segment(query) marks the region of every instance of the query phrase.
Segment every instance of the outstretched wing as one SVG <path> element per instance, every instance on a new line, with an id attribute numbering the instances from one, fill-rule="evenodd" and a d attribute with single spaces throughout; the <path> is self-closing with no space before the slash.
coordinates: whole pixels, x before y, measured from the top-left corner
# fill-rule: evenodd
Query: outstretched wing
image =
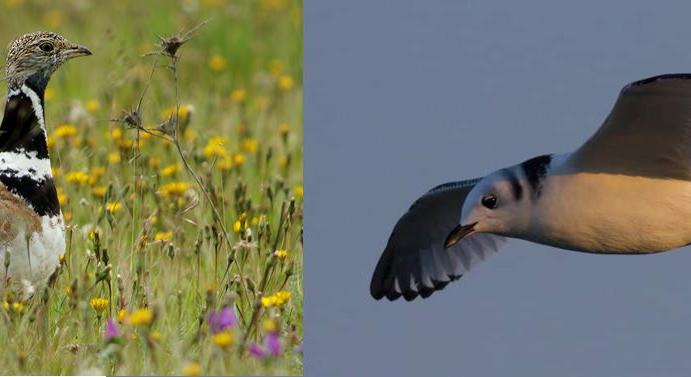
<path id="1" fill-rule="evenodd" d="M 444 249 L 444 241 L 449 233 L 459 222 L 462 206 L 466 196 L 479 179 L 447 183 L 434 188 L 418 199 L 398 221 L 378 262 L 373 275 L 370 287 L 370 293 L 376 300 L 386 297 L 390 300 L 395 300 L 402 296 L 409 301 L 420 295 L 425 299 L 435 291 L 443 289 L 448 283 L 459 278 L 476 264 L 495 252 L 505 238 L 490 234 L 475 234 L 465 238 L 449 249 Z"/>
<path id="2" fill-rule="evenodd" d="M 581 147 L 571 155 L 570 159 L 576 169 L 580 171 L 687 180 L 691 180 L 691 74 L 667 74 L 634 82 L 623 88 L 614 107 L 598 131 Z"/>

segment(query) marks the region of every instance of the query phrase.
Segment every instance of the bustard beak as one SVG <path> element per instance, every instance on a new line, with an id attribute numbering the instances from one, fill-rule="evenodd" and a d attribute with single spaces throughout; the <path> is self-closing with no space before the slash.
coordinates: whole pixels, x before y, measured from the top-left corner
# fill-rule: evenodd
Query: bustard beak
<path id="1" fill-rule="evenodd" d="M 75 44 L 70 47 L 64 50 L 64 55 L 66 59 L 69 59 L 82 56 L 87 56 L 92 55 L 92 52 L 87 48 L 84 46 Z"/>
<path id="2" fill-rule="evenodd" d="M 474 232 L 474 228 L 477 222 L 466 225 L 458 225 L 450 232 L 445 241 L 444 245 L 446 250 L 456 244 L 465 237 L 470 234 Z"/>

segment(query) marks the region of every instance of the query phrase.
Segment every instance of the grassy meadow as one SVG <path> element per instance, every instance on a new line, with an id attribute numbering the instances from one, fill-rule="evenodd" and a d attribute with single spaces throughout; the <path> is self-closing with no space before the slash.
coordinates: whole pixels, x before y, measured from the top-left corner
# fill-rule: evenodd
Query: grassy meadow
<path id="1" fill-rule="evenodd" d="M 303 374 L 302 125 L 302 5 L 300 0 L 171 0 L 99 2 L 83 0 L 0 0 L 0 42 L 5 46 L 18 35 L 37 30 L 52 30 L 91 49 L 95 55 L 70 61 L 54 74 L 46 94 L 46 117 L 53 170 L 67 229 L 67 251 L 56 281 L 24 303 L 6 291 L 0 310 L 0 370 L 1 374 L 217 374 Z M 181 36 L 206 20 L 172 56 L 163 55 L 160 37 Z"/>

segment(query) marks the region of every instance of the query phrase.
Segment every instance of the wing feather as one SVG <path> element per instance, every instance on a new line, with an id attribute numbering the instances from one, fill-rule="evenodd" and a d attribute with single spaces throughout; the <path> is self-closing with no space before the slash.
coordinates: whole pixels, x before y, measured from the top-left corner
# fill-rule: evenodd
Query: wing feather
<path id="1" fill-rule="evenodd" d="M 450 282 L 458 279 L 471 268 L 494 252 L 503 241 L 503 237 L 489 234 L 477 234 L 469 236 L 450 249 L 445 249 L 443 245 L 446 236 L 458 223 L 463 202 L 470 191 L 479 179 L 447 183 L 434 188 L 418 199 L 396 224 L 385 249 L 378 262 L 371 281 L 370 292 L 375 299 L 386 297 L 390 300 L 395 300 L 402 296 L 409 301 L 419 296 L 425 298 L 442 289 Z"/>
<path id="2" fill-rule="evenodd" d="M 570 160 L 579 171 L 686 180 L 691 180 L 691 74 L 667 74 L 636 81 L 623 88 L 613 108 L 603 124 L 592 137 L 570 156 Z"/>

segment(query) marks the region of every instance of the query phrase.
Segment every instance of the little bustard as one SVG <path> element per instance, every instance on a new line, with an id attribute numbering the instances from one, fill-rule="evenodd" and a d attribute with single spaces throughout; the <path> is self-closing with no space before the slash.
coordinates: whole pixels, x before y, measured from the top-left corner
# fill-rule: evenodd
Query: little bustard
<path id="1" fill-rule="evenodd" d="M 4 271 L 0 271 L 1 286 L 17 291 L 24 286 L 42 287 L 56 270 L 65 251 L 65 228 L 53 179 L 47 144 L 46 129 L 44 117 L 44 93 L 52 73 L 68 59 L 92 54 L 88 49 L 52 32 L 35 32 L 21 36 L 10 44 L 6 64 L 6 78 L 8 82 L 8 95 L 0 130 L 0 266 L 6 266 Z M 30 293 L 25 290 L 19 292 L 25 299 Z"/>

